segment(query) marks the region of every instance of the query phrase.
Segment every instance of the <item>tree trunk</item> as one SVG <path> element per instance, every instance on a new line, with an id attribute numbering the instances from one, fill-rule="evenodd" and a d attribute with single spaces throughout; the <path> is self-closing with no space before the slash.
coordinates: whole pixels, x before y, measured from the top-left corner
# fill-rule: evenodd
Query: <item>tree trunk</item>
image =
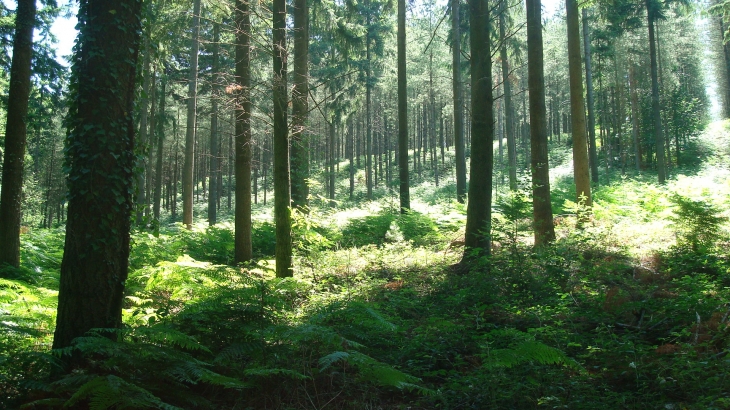
<path id="1" fill-rule="evenodd" d="M 291 218 L 289 209 L 291 195 L 290 187 L 289 148 L 287 114 L 287 59 L 286 36 L 286 0 L 273 0 L 273 74 L 274 162 L 274 186 L 275 204 L 274 208 L 276 227 L 276 277 L 293 277 L 292 258 Z"/>
<path id="2" fill-rule="evenodd" d="M 639 139 L 639 106 L 637 88 L 637 84 L 634 71 L 634 67 L 632 64 L 629 70 L 629 78 L 631 99 L 632 121 L 632 133 L 635 156 L 635 164 L 637 172 L 641 172 L 641 147 Z"/>
<path id="3" fill-rule="evenodd" d="M 528 56 L 528 77 L 530 124 L 531 159 L 534 229 L 535 239 L 535 246 L 541 246 L 553 241 L 555 237 L 551 204 L 549 172 L 545 96 L 541 10 L 541 0 L 527 0 L 527 34 Z"/>
<path id="4" fill-rule="evenodd" d="M 517 190 L 517 175 L 516 150 L 515 137 L 513 129 L 513 121 L 512 117 L 513 113 L 512 103 L 511 86 L 509 78 L 509 63 L 507 51 L 505 17 L 507 1 L 502 0 L 502 8 L 499 14 L 499 27 L 501 44 L 500 53 L 504 94 L 505 128 L 505 132 L 507 141 L 509 180 L 510 190 Z"/>
<path id="5" fill-rule="evenodd" d="M 461 78 L 461 58 L 460 9 L 460 0 L 451 0 L 452 14 L 452 63 L 454 118 L 454 135 L 456 166 L 456 179 L 457 201 L 464 204 L 466 197 L 466 169 L 465 152 L 464 129 L 463 96 Z"/>
<path id="6" fill-rule="evenodd" d="M 586 127 L 581 64 L 580 39 L 579 18 L 577 0 L 566 0 L 568 49 L 569 59 L 570 91 L 574 174 L 577 198 L 575 202 L 590 207 L 592 204 L 588 156 L 586 140 Z"/>
<path id="7" fill-rule="evenodd" d="M 309 190 L 307 183 L 309 176 L 309 139 L 306 129 L 308 110 L 308 56 L 309 22 L 307 0 L 295 0 L 293 6 L 294 28 L 293 32 L 294 42 L 294 63 L 292 97 L 292 124 L 291 147 L 291 193 L 293 206 L 300 207 L 306 206 L 308 202 Z"/>
<path id="8" fill-rule="evenodd" d="M 493 116 L 493 107 L 489 15 L 489 0 L 471 0 L 470 5 L 471 93 L 471 130 L 472 142 L 465 242 L 464 262 L 471 258 L 475 250 L 479 250 L 482 255 L 491 255 L 491 211 L 494 125 Z"/>
<path id="9" fill-rule="evenodd" d="M 595 131 L 594 96 L 591 61 L 591 45 L 589 37 L 587 11 L 585 7 L 582 9 L 583 31 L 583 37 L 585 61 L 586 83 L 588 122 L 589 163 L 591 171 L 591 179 L 594 184 L 599 184 L 598 161 Z"/>
<path id="10" fill-rule="evenodd" d="M 146 166 L 146 160 L 149 143 L 148 136 L 149 101 L 152 73 L 150 69 L 151 53 L 149 45 L 149 33 L 147 33 L 145 40 L 142 75 L 144 76 L 142 95 L 140 99 L 140 122 L 137 145 L 138 153 L 137 167 L 139 171 L 137 175 L 136 200 L 136 211 L 135 222 L 138 226 L 142 225 L 144 213 L 146 206 L 146 198 L 145 194 L 146 184 L 145 172 Z"/>
<path id="11" fill-rule="evenodd" d="M 405 19 L 406 11 L 405 0 L 398 0 L 398 11 L 397 56 L 398 62 L 397 66 L 398 74 L 398 141 L 399 187 L 400 202 L 401 214 L 410 209 L 410 189 L 408 161 L 408 139 L 407 84 L 406 61 L 406 32 Z"/>
<path id="12" fill-rule="evenodd" d="M 194 185 L 193 181 L 196 123 L 197 82 L 200 22 L 201 0 L 194 0 L 192 41 L 191 48 L 190 69 L 188 81 L 187 122 L 185 145 L 185 155 L 183 169 L 183 223 L 188 229 L 192 229 L 193 217 L 193 193 Z"/>
<path id="13" fill-rule="evenodd" d="M 155 185 L 153 203 L 153 214 L 154 220 L 159 222 L 160 218 L 160 208 L 162 184 L 163 158 L 165 134 L 165 123 L 166 81 L 167 83 L 166 73 L 163 72 L 162 77 L 158 118 L 157 123 L 157 130 L 158 138 L 156 160 Z"/>
<path id="14" fill-rule="evenodd" d="M 647 9 L 649 36 L 650 55 L 652 90 L 652 113 L 654 124 L 654 130 L 656 158 L 656 165 L 658 173 L 658 181 L 661 185 L 666 180 L 665 159 L 665 152 L 661 118 L 658 80 L 657 57 L 655 36 L 654 27 L 654 12 L 650 0 L 647 0 L 646 5 Z"/>
<path id="15" fill-rule="evenodd" d="M 252 153 L 251 146 L 252 142 L 251 133 L 251 81 L 250 58 L 250 41 L 251 29 L 249 3 L 245 0 L 236 0 L 236 7 L 236 64 L 237 96 L 235 126 L 235 176 L 236 180 L 235 193 L 236 197 L 235 206 L 235 241 L 234 260 L 236 264 L 250 261 L 252 257 L 252 230 L 251 207 L 251 169 Z"/>
<path id="16" fill-rule="evenodd" d="M 7 117 L 5 137 L 5 154 L 2 173 L 2 183 L 0 197 L 0 265 L 5 264 L 18 268 L 20 263 L 20 232 L 24 160 L 26 145 L 27 117 L 30 88 L 32 48 L 32 42 L 36 11 L 36 0 L 19 0 L 17 9 L 10 78 Z"/>
<path id="17" fill-rule="evenodd" d="M 66 152 L 68 164 L 70 168 L 68 180 L 69 198 L 67 229 L 59 286 L 57 323 L 54 335 L 53 349 L 69 347 L 74 339 L 95 328 L 117 328 L 121 326 L 124 284 L 127 277 L 130 246 L 130 220 L 133 208 L 133 169 L 135 164 L 133 106 L 140 28 L 141 0 L 121 0 L 114 2 L 103 0 L 88 0 L 80 3 L 78 17 L 80 30 L 78 47 L 74 57 L 71 104 L 68 117 L 69 129 Z M 116 332 L 104 334 L 115 339 Z"/>
<path id="18" fill-rule="evenodd" d="M 219 164 L 218 119 L 218 109 L 219 87 L 220 78 L 219 75 L 219 53 L 220 31 L 220 23 L 214 23 L 213 55 L 212 68 L 213 74 L 211 118 L 210 141 L 210 178 L 209 186 L 210 192 L 208 198 L 208 217 L 209 225 L 215 225 L 217 221 L 218 183 L 218 177 L 220 169 Z"/>

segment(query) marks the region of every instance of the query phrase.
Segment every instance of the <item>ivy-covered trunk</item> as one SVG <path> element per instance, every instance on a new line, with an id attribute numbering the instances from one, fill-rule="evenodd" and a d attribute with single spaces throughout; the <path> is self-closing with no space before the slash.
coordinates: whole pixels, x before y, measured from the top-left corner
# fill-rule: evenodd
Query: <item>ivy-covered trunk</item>
<path id="1" fill-rule="evenodd" d="M 69 171 L 68 181 L 69 197 L 67 228 L 60 278 L 57 321 L 53 345 L 54 349 L 70 346 L 73 340 L 94 328 L 116 328 L 120 326 L 125 281 L 127 277 L 130 239 L 130 222 L 133 206 L 134 133 L 133 104 L 141 22 L 140 18 L 141 0 L 87 0 L 80 3 L 78 19 L 80 28 L 78 49 L 73 60 L 66 160 Z"/>
<path id="2" fill-rule="evenodd" d="M 33 27 L 35 21 L 36 7 L 35 0 L 19 0 L 16 19 L 16 27 L 11 68 L 5 141 L 5 154 L 2 173 L 2 191 L 0 195 L 0 265 L 6 263 L 17 268 L 20 263 L 20 256 L 19 252 L 24 161 L 26 141 L 28 103 L 30 91 L 30 85 Z"/>

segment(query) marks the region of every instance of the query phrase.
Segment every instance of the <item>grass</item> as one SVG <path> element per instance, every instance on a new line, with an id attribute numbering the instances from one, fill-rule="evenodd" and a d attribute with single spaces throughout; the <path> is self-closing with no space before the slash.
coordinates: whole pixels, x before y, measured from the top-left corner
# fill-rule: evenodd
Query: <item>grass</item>
<path id="1" fill-rule="evenodd" d="M 378 200 L 366 203 L 341 202 L 336 209 L 315 206 L 309 216 L 295 215 L 296 273 L 293 279 L 275 279 L 272 270 L 273 235 L 270 207 L 257 207 L 254 244 L 259 262 L 248 267 L 230 267 L 233 239 L 230 221 L 211 228 L 199 224 L 190 232 L 175 225 L 163 226 L 158 237 L 147 232 L 134 232 L 124 316 L 126 326 L 118 343 L 107 340 L 102 329 L 80 340 L 75 349 L 90 360 L 88 367 L 60 376 L 56 370 L 59 352 L 49 354 L 63 241 L 63 230 L 33 230 L 23 237 L 22 269 L 4 272 L 9 279 L 0 280 L 0 408 L 59 408 L 64 405 L 96 408 L 409 409 L 516 408 L 625 409 L 722 409 L 730 407 L 729 350 L 730 262 L 727 257 L 730 177 L 726 159 L 730 150 L 730 124 L 714 123 L 697 143 L 705 152 L 701 167 L 673 169 L 669 183 L 660 187 L 652 174 L 611 175 L 612 184 L 595 189 L 593 219 L 582 229 L 576 229 L 567 149 L 554 146 L 555 164 L 565 171 L 552 181 L 558 240 L 549 248 L 537 250 L 530 248 L 531 233 L 525 219 L 524 200 L 497 193 L 494 256 L 477 262 L 467 274 L 454 274 L 449 267 L 461 258 L 462 249 L 449 244 L 463 235 L 466 207 L 453 201 L 453 180 L 437 188 L 423 181 L 412 186 L 414 214 L 402 216 L 397 213 L 397 200 L 381 188 Z"/>

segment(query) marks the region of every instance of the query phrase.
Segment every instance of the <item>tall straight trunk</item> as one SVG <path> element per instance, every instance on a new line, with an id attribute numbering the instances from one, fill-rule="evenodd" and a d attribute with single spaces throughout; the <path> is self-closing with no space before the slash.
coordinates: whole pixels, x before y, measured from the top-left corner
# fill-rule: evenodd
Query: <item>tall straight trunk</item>
<path id="1" fill-rule="evenodd" d="M 213 82 L 212 89 L 210 143 L 210 170 L 209 174 L 210 178 L 209 186 L 210 192 L 208 198 L 208 220 L 210 225 L 215 225 L 217 221 L 218 185 L 218 178 L 220 170 L 219 161 L 219 146 L 218 115 L 219 81 L 220 83 L 219 69 L 219 53 L 220 31 L 220 23 L 214 23 L 213 56 L 212 68 L 213 72 Z"/>
<path id="2" fill-rule="evenodd" d="M 306 129 L 308 106 L 308 59 L 309 21 L 307 0 L 295 0 L 293 6 L 294 29 L 293 33 L 294 51 L 294 63 L 292 95 L 291 174 L 291 193 L 293 206 L 300 207 L 306 206 L 308 202 L 309 190 L 307 183 L 309 176 L 309 139 Z"/>
<path id="3" fill-rule="evenodd" d="M 492 190 L 493 149 L 494 129 L 491 60 L 489 18 L 489 0 L 471 0 L 470 5 L 471 93 L 471 132 L 472 142 L 466 228 L 465 235 L 465 249 L 462 261 L 468 261 L 476 249 L 483 255 L 491 255 L 491 212 Z"/>
<path id="4" fill-rule="evenodd" d="M 541 6 L 541 0 L 526 0 L 527 12 L 528 79 L 530 124 L 531 159 L 534 231 L 535 237 L 535 246 L 541 246 L 553 241 L 555 237 L 551 204 L 549 173 L 545 95 Z"/>
<path id="5" fill-rule="evenodd" d="M 722 16 L 718 17 L 719 29 L 719 35 L 723 50 L 724 73 L 725 75 L 724 103 L 723 108 L 725 118 L 730 118 L 730 43 L 725 43 L 725 32 L 727 31 L 727 27 Z"/>
<path id="6" fill-rule="evenodd" d="M 456 163 L 456 181 L 457 201 L 464 204 L 466 197 L 466 169 L 465 152 L 464 129 L 463 96 L 461 77 L 461 58 L 460 9 L 460 0 L 451 0 L 452 26 L 452 67 L 453 87 L 454 121 L 454 139 Z"/>
<path id="7" fill-rule="evenodd" d="M 330 200 L 330 206 L 333 207 L 336 205 L 335 201 L 335 149 L 336 127 L 334 120 L 329 123 L 329 159 L 328 182 L 328 197 Z"/>
<path id="8" fill-rule="evenodd" d="M 515 137 L 513 127 L 513 113 L 511 89 L 511 84 L 509 78 L 509 63 L 507 51 L 505 15 L 506 11 L 507 0 L 502 0 L 502 7 L 499 14 L 499 28 L 501 44 L 500 53 L 504 94 L 505 127 L 505 131 L 507 142 L 509 177 L 509 184 L 510 190 L 517 190 L 517 175 L 516 150 Z"/>
<path id="9" fill-rule="evenodd" d="M 639 139 L 639 104 L 638 99 L 637 84 L 633 65 L 630 66 L 629 73 L 629 79 L 631 99 L 632 123 L 632 133 L 635 156 L 635 164 L 637 172 L 641 170 L 641 147 Z"/>
<path id="10" fill-rule="evenodd" d="M 355 172 L 354 163 L 354 153 L 355 137 L 353 125 L 353 117 L 348 117 L 348 125 L 349 145 L 347 145 L 347 153 L 349 160 L 349 199 L 353 201 L 354 195 Z"/>
<path id="11" fill-rule="evenodd" d="M 370 21 L 368 16 L 368 33 L 366 37 L 366 118 L 366 175 L 367 197 L 368 201 L 373 199 L 372 151 L 372 133 L 371 110 L 371 76 L 371 55 L 369 35 L 370 25 Z"/>
<path id="12" fill-rule="evenodd" d="M 588 135 L 589 163 L 591 171 L 591 181 L 595 184 L 599 184 L 598 161 L 595 131 L 594 91 L 593 86 L 591 60 L 591 46 L 589 34 L 587 10 L 583 7 L 582 12 L 583 29 L 582 27 L 585 59 L 586 86 L 588 121 Z"/>
<path id="13" fill-rule="evenodd" d="M 53 343 L 53 350 L 71 346 L 73 340 L 96 328 L 118 328 L 122 326 L 122 310 L 124 299 L 124 285 L 127 278 L 130 247 L 130 222 L 134 205 L 133 186 L 135 158 L 134 147 L 135 134 L 133 114 L 142 0 L 87 0 L 80 2 L 78 18 L 80 30 L 73 68 L 71 101 L 67 123 L 69 131 L 66 148 L 66 162 L 70 167 L 68 179 L 69 198 L 67 228 L 60 277 L 56 326 Z M 104 334 L 116 339 L 116 332 Z"/>
<path id="14" fill-rule="evenodd" d="M 36 11 L 36 0 L 19 0 L 16 14 L 15 29 L 11 67 L 6 128 L 5 133 L 5 147 L 0 198 L 0 265 L 5 264 L 18 268 L 20 263 L 20 230 L 24 161 L 26 145 L 28 101 L 29 101 L 32 51 L 32 42 Z"/>
<path id="15" fill-rule="evenodd" d="M 191 229 L 193 220 L 193 193 L 194 185 L 193 181 L 194 159 L 196 131 L 196 115 L 197 85 L 199 41 L 201 0 L 194 0 L 193 19 L 193 27 L 190 57 L 190 69 L 188 81 L 187 122 L 185 144 L 185 153 L 183 169 L 183 223 L 187 229 Z"/>
<path id="16" fill-rule="evenodd" d="M 410 189 L 408 161 L 408 123 L 407 100 L 406 48 L 406 38 L 405 15 L 406 13 L 405 0 L 398 0 L 398 17 L 397 49 L 398 99 L 398 142 L 399 186 L 400 204 L 401 214 L 410 209 Z"/>
<path id="17" fill-rule="evenodd" d="M 160 98 L 156 133 L 158 138 L 157 142 L 157 146 L 155 172 L 155 185 L 153 197 L 153 216 L 155 221 L 160 221 L 160 205 L 162 193 L 162 184 L 163 162 L 165 132 L 164 128 L 165 124 L 166 94 L 166 87 L 167 79 L 165 74 L 163 71 L 161 82 Z"/>
<path id="18" fill-rule="evenodd" d="M 292 258 L 291 218 L 289 209 L 291 196 L 290 185 L 289 150 L 287 112 L 287 85 L 286 0 L 273 0 L 273 80 L 274 158 L 274 186 L 275 204 L 274 208 L 276 228 L 276 277 L 293 277 Z"/>
<path id="19" fill-rule="evenodd" d="M 433 84 L 433 52 L 432 49 L 429 58 L 429 114 L 430 118 L 429 129 L 429 134 L 431 150 L 431 165 L 434 171 L 434 178 L 435 186 L 439 187 L 439 174 L 438 159 L 436 147 L 436 117 L 435 96 Z"/>
<path id="20" fill-rule="evenodd" d="M 576 202 L 588 206 L 592 205 L 588 155 L 586 140 L 586 123 L 583 90 L 580 44 L 581 39 L 579 25 L 579 18 L 577 0 L 566 0 L 568 49 L 569 60 L 570 92 L 574 173 L 574 177 L 577 197 Z"/>
<path id="21" fill-rule="evenodd" d="M 251 133 L 251 81 L 250 58 L 250 41 L 251 29 L 249 3 L 247 0 L 236 0 L 236 79 L 238 88 L 235 118 L 235 174 L 236 182 L 234 258 L 236 264 L 250 261 L 252 257 L 252 229 L 251 206 L 251 171 L 252 153 L 251 146 L 252 142 Z"/>
<path id="22" fill-rule="evenodd" d="M 646 5 L 647 9 L 650 53 L 651 75 L 652 87 L 652 113 L 654 124 L 654 133 L 656 149 L 656 165 L 658 173 L 658 181 L 660 184 L 665 182 L 666 178 L 665 161 L 665 153 L 664 142 L 661 119 L 658 78 L 657 59 L 656 44 L 654 26 L 655 22 L 654 15 L 654 11 L 649 0 L 647 0 Z"/>
<path id="23" fill-rule="evenodd" d="M 146 183 L 145 175 L 146 165 L 145 161 L 149 143 L 148 134 L 149 99 L 152 75 L 150 68 L 151 57 L 150 59 L 151 50 L 149 46 L 149 33 L 147 33 L 145 41 L 143 64 L 142 75 L 144 76 L 143 85 L 142 96 L 140 100 L 140 120 L 138 144 L 138 154 L 137 167 L 140 171 L 137 175 L 136 200 L 136 212 L 135 221 L 136 225 L 141 225 L 142 223 L 147 200 L 145 195 Z"/>

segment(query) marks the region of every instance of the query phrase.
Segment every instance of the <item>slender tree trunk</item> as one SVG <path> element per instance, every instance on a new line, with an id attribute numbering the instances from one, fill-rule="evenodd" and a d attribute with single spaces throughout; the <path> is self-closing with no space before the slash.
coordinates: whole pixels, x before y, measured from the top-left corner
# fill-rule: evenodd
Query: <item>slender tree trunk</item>
<path id="1" fill-rule="evenodd" d="M 291 218 L 289 209 L 291 196 L 290 187 L 289 148 L 287 112 L 287 59 L 286 36 L 286 0 L 273 0 L 273 74 L 274 140 L 274 185 L 275 205 L 274 209 L 276 226 L 276 277 L 293 277 L 292 258 Z"/>
<path id="2" fill-rule="evenodd" d="M 535 246 L 542 246 L 553 241 L 555 237 L 551 204 L 549 173 L 545 96 L 541 10 L 541 0 L 526 0 L 527 10 L 528 78 L 529 97 L 531 157 L 533 207 Z"/>
<path id="3" fill-rule="evenodd" d="M 251 30 L 249 2 L 245 0 L 236 0 L 236 77 L 238 89 L 237 94 L 235 125 L 235 172 L 236 182 L 234 263 L 246 263 L 252 259 L 252 230 L 251 207 L 251 163 L 252 159 L 251 116 L 252 105 L 251 100 L 250 41 Z"/>
<path id="4" fill-rule="evenodd" d="M 336 126 L 334 120 L 329 123 L 329 137 L 330 141 L 329 146 L 329 159 L 328 182 L 328 196 L 330 200 L 330 206 L 334 208 L 336 204 L 335 201 L 335 148 L 336 130 Z"/>
<path id="5" fill-rule="evenodd" d="M 583 95 L 582 70 L 581 63 L 579 18 L 577 0 L 566 0 L 568 49 L 569 59 L 570 91 L 574 174 L 577 198 L 576 202 L 590 207 L 592 203 L 586 133 L 586 122 Z"/>
<path id="6" fill-rule="evenodd" d="M 483 255 L 491 255 L 491 211 L 492 189 L 493 149 L 494 132 L 491 58 L 490 39 L 489 0 L 471 0 L 470 5 L 471 95 L 471 128 L 472 142 L 465 242 L 465 249 L 462 261 L 467 261 L 478 248 Z"/>
<path id="7" fill-rule="evenodd" d="M 629 77 L 631 99 L 632 119 L 632 133 L 635 156 L 635 163 L 636 169 L 639 173 L 641 170 L 641 147 L 639 139 L 639 106 L 636 80 L 633 65 L 630 66 L 629 73 Z"/>
<path id="8" fill-rule="evenodd" d="M 308 58 L 309 24 L 307 0 L 295 0 L 293 6 L 294 28 L 293 32 L 294 42 L 294 63 L 292 97 L 292 124 L 291 147 L 291 191 L 293 206 L 300 207 L 306 206 L 308 202 L 309 190 L 307 183 L 309 176 L 309 138 L 306 130 L 308 107 Z"/>
<path id="9" fill-rule="evenodd" d="M 583 29 L 583 36 L 585 63 L 587 98 L 588 126 L 589 162 L 591 170 L 591 179 L 594 184 L 599 184 L 598 161 L 595 131 L 594 96 L 591 61 L 591 46 L 589 34 L 587 10 L 583 7 L 582 11 Z"/>
<path id="10" fill-rule="evenodd" d="M 502 7 L 499 16 L 499 27 L 501 43 L 500 53 L 504 94 L 505 128 L 505 132 L 507 141 L 509 181 L 510 190 L 517 190 L 517 177 L 516 150 L 515 137 L 513 129 L 513 113 L 511 89 L 511 84 L 509 78 L 510 71 L 507 50 L 505 17 L 507 1 L 502 0 Z"/>
<path id="11" fill-rule="evenodd" d="M 658 173 L 658 182 L 661 184 L 665 182 L 666 178 L 664 141 L 662 128 L 660 106 L 658 77 L 656 43 L 655 38 L 654 23 L 655 23 L 653 6 L 651 2 L 647 0 L 646 4 L 647 10 L 649 35 L 650 57 L 651 70 L 652 92 L 652 113 L 654 124 L 654 131 L 656 150 L 656 165 Z"/>
<path id="12" fill-rule="evenodd" d="M 405 0 L 398 0 L 398 31 L 397 35 L 398 81 L 398 130 L 399 186 L 400 202 L 401 214 L 410 209 L 410 189 L 408 161 L 408 134 L 407 89 L 406 58 L 406 32 L 405 19 L 406 11 Z"/>
<path id="13" fill-rule="evenodd" d="M 452 65 L 454 112 L 454 135 L 456 166 L 456 181 L 457 199 L 459 203 L 464 203 L 466 198 L 466 169 L 465 152 L 464 129 L 463 96 L 461 77 L 461 50 L 460 46 L 461 42 L 460 25 L 460 0 L 451 0 L 452 14 Z"/>
<path id="14" fill-rule="evenodd" d="M 201 0 L 194 0 L 193 23 L 190 69 L 188 81 L 187 122 L 185 145 L 185 156 L 183 168 L 183 223 L 188 229 L 192 229 L 193 217 L 194 161 L 196 129 L 197 80 L 198 68 L 199 39 L 200 25 Z"/>
<path id="15" fill-rule="evenodd" d="M 6 128 L 5 133 L 5 149 L 2 173 L 2 184 L 0 196 L 0 265 L 5 264 L 18 268 L 20 263 L 20 233 L 24 159 L 26 147 L 27 117 L 30 86 L 33 30 L 35 21 L 36 9 L 36 0 L 19 0 L 16 14 L 15 29 L 11 67 Z"/>
<path id="16" fill-rule="evenodd" d="M 95 328 L 119 328 L 122 324 L 122 307 L 124 299 L 124 285 L 127 278 L 130 247 L 130 221 L 134 204 L 133 191 L 133 169 L 135 164 L 133 106 L 141 21 L 141 0 L 135 0 L 87 0 L 80 3 L 78 17 L 80 30 L 78 47 L 74 57 L 71 104 L 68 120 L 69 130 L 66 149 L 67 163 L 70 169 L 68 178 L 69 200 L 67 228 L 59 285 L 57 320 L 53 344 L 54 349 L 69 347 L 74 339 Z M 114 339 L 117 333 L 104 333 Z"/>
<path id="17" fill-rule="evenodd" d="M 213 72 L 211 119 L 210 142 L 210 181 L 209 186 L 210 192 L 208 198 L 208 220 L 210 225 L 215 225 L 217 221 L 218 185 L 218 178 L 220 170 L 219 161 L 219 150 L 218 109 L 219 87 L 220 80 L 219 71 L 220 71 L 219 62 L 220 23 L 214 23 L 213 56 L 212 68 Z"/>
<path id="18" fill-rule="evenodd" d="M 167 80 L 166 75 L 163 71 L 161 82 L 160 99 L 157 126 L 157 130 L 156 130 L 158 137 L 155 172 L 155 187 L 153 197 L 153 214 L 154 220 L 159 222 L 160 218 L 160 206 L 162 191 L 163 156 L 164 152 L 165 129 L 166 86 Z"/>
<path id="19" fill-rule="evenodd" d="M 140 99 L 140 120 L 138 144 L 138 154 L 137 169 L 140 170 L 137 175 L 136 200 L 136 213 L 135 222 L 138 226 L 142 225 L 146 201 L 145 193 L 146 185 L 145 173 L 146 165 L 145 161 L 149 143 L 148 136 L 149 97 L 152 75 L 150 68 L 151 52 L 149 45 L 149 34 L 148 32 L 145 41 L 142 74 L 144 78 L 142 95 Z"/>

